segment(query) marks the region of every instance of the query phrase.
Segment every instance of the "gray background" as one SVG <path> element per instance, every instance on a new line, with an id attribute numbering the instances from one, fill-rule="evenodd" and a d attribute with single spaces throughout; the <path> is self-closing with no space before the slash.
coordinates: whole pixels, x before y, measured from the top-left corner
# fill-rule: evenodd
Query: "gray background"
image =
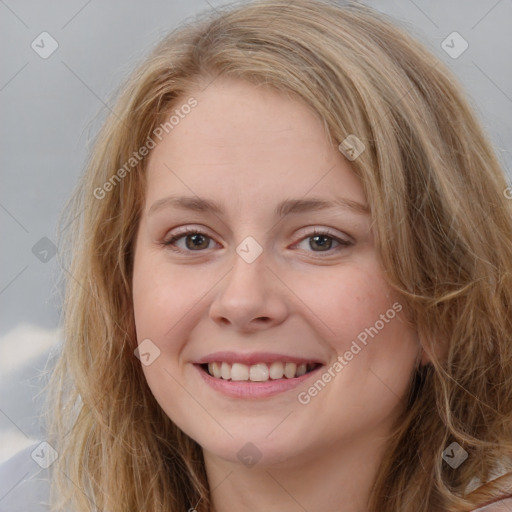
<path id="1" fill-rule="evenodd" d="M 55 240 L 57 218 L 83 168 L 90 142 L 112 104 L 110 95 L 132 68 L 164 34 L 201 10 L 219 7 L 227 2 L 199 0 L 177 1 L 122 1 L 76 0 L 72 1 L 0 0 L 0 38 L 4 56 L 0 71 L 1 145 L 0 234 L 1 238 L 0 267 L 0 461 L 36 440 L 44 438 L 37 419 L 41 398 L 36 395 L 46 378 L 42 372 L 50 352 L 56 350 L 60 337 L 58 327 L 61 299 L 56 286 L 59 267 L 55 257 L 44 263 L 31 250 L 44 237 Z M 490 136 L 510 178 L 512 168 L 512 30 L 512 0 L 400 0 L 369 0 L 363 2 L 393 16 L 435 52 L 458 76 Z M 455 60 L 441 48 L 441 42 L 454 31 L 458 31 L 470 46 Z M 42 59 L 30 45 L 44 31 L 50 33 L 60 46 L 48 59 Z"/>

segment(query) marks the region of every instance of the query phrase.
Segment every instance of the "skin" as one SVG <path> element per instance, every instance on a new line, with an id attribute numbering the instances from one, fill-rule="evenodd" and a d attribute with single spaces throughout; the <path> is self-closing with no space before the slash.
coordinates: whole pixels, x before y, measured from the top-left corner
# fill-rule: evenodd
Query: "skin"
<path id="1" fill-rule="evenodd" d="M 279 352 L 323 361 L 329 367 L 346 352 L 357 335 L 374 324 L 397 300 L 384 278 L 375 247 L 370 216 L 344 207 L 274 217 L 274 209 L 280 201 L 292 198 L 348 199 L 367 206 L 362 185 L 343 155 L 329 143 L 320 119 L 304 104 L 275 90 L 221 77 L 204 90 L 193 93 L 199 104 L 158 144 L 149 157 L 146 200 L 137 234 L 133 278 L 134 309 L 138 342 L 149 338 L 161 353 L 150 365 L 142 365 L 147 383 L 162 409 L 183 431 L 202 446 L 215 511 L 366 511 L 366 501 L 394 421 L 403 409 L 412 371 L 422 356 L 415 329 L 406 322 L 401 311 L 306 405 L 299 403 L 296 395 L 312 386 L 311 378 L 295 389 L 268 398 L 246 399 L 227 397 L 205 384 L 193 362 L 214 351 L 257 352 Z M 166 206 L 149 213 L 153 203 L 172 194 L 211 199 L 223 204 L 223 213 L 193 212 Z M 235 250 L 248 235 L 254 238 L 264 251 L 253 263 L 247 263 Z M 199 239 L 200 251 L 186 235 L 170 246 L 162 245 L 182 226 L 204 231 L 208 237 Z M 247 467 L 236 455 L 250 441 L 262 456 L 255 466 Z M 322 250 L 312 237 L 314 228 L 330 230 L 332 238 L 320 239 L 329 250 Z M 339 245 L 335 239 L 352 241 L 350 246 Z"/>

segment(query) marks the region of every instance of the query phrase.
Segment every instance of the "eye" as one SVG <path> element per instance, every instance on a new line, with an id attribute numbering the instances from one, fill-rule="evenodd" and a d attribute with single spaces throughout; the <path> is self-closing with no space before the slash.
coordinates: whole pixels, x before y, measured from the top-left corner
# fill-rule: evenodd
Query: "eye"
<path id="1" fill-rule="evenodd" d="M 199 252 L 205 249 L 209 249 L 213 239 L 204 232 L 196 228 L 186 228 L 178 233 L 176 233 L 169 239 L 162 242 L 162 245 L 168 247 L 177 252 L 190 252 L 195 251 Z M 352 241 L 342 239 L 325 230 L 315 230 L 302 239 L 296 246 L 309 242 L 309 247 L 314 252 L 329 253 L 336 252 L 346 247 L 353 245 Z M 177 243 L 183 240 L 185 242 L 181 246 Z"/>
<path id="2" fill-rule="evenodd" d="M 172 249 L 178 252 L 199 251 L 203 249 L 209 249 L 210 243 L 213 239 L 203 232 L 197 229 L 191 229 L 189 228 L 178 233 L 169 239 L 164 241 L 162 245 L 171 247 L 177 245 L 176 243 L 182 239 L 184 239 L 185 247 L 178 247 L 178 249 Z"/>
<path id="3" fill-rule="evenodd" d="M 314 231 L 302 239 L 297 246 L 301 244 L 308 243 L 308 247 L 314 251 L 312 252 L 329 252 L 338 251 L 346 247 L 353 245 L 353 242 L 335 236 L 328 231 L 324 230 L 315 230 Z M 335 246 L 333 249 L 333 242 Z"/>

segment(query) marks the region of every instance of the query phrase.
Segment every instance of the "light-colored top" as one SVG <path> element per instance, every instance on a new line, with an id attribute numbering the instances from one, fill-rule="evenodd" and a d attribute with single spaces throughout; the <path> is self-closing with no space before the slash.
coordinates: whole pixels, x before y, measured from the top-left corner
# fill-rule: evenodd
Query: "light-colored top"
<path id="1" fill-rule="evenodd" d="M 476 509 L 474 512 L 512 512 L 512 498 L 508 498 L 491 504 L 481 508 Z"/>
<path id="2" fill-rule="evenodd" d="M 0 464 L 0 512 L 47 512 L 51 509 L 48 505 L 50 488 L 49 471 L 47 464 L 50 459 L 45 458 L 46 453 L 44 452 L 45 444 L 37 442 L 17 452 L 14 456 Z"/>
<path id="3" fill-rule="evenodd" d="M 50 508 L 48 504 L 50 492 L 49 470 L 52 460 L 51 446 L 39 441 L 18 452 L 9 459 L 0 464 L 0 512 L 49 512 Z M 475 510 L 474 512 L 512 512 L 512 498 L 508 498 Z"/>

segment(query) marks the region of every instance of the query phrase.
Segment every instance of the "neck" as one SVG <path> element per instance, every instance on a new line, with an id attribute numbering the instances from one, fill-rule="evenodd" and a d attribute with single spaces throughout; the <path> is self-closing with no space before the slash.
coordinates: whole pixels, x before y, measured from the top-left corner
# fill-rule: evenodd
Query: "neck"
<path id="1" fill-rule="evenodd" d="M 372 440 L 365 437 L 354 438 L 339 445 L 324 447 L 321 453 L 317 447 L 281 462 L 250 467 L 222 459 L 205 451 L 204 455 L 213 508 L 211 512 L 230 512 L 234 510 L 241 512 L 303 512 L 307 510 L 334 510 L 346 512 L 366 512 L 368 499 L 385 448 L 386 436 L 372 436 Z"/>

